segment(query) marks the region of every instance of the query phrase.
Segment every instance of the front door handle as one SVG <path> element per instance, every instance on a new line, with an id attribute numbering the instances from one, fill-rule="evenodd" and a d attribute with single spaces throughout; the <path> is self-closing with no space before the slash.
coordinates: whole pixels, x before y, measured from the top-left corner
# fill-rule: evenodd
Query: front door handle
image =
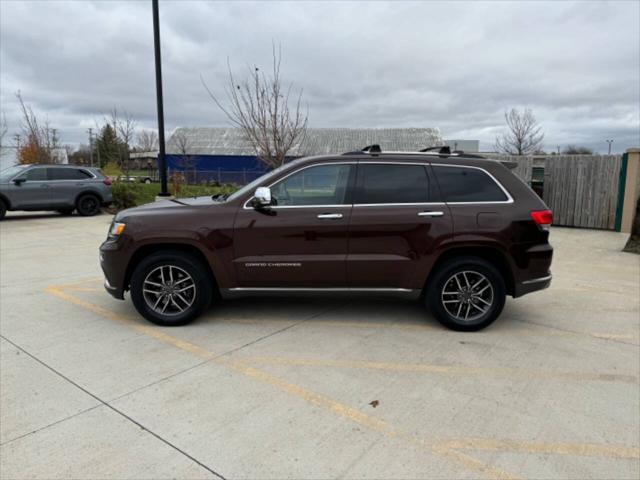
<path id="1" fill-rule="evenodd" d="M 444 215 L 444 212 L 440 211 L 424 211 L 418 213 L 418 216 L 425 217 L 440 217 Z"/>
<path id="2" fill-rule="evenodd" d="M 317 218 L 322 219 L 339 219 L 343 218 L 343 214 L 339 213 L 328 213 L 326 214 L 319 214 L 318 213 Z"/>

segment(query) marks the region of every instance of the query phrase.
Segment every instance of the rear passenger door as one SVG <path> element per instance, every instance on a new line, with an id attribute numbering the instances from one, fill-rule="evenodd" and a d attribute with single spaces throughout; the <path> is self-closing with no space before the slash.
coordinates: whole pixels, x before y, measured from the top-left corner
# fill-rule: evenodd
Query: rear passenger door
<path id="1" fill-rule="evenodd" d="M 511 217 L 513 199 L 507 190 L 487 171 L 481 167 L 440 164 L 432 164 L 432 171 L 441 191 L 443 198 L 447 203 L 453 217 L 456 241 L 466 241 L 473 242 L 490 240 L 502 242 L 501 237 L 509 234 L 504 230 L 509 224 L 507 219 Z"/>
<path id="2" fill-rule="evenodd" d="M 359 289 L 421 289 L 434 260 L 434 252 L 440 243 L 452 235 L 452 223 L 448 208 L 440 200 L 437 188 L 431 177 L 426 163 L 371 162 L 362 160 L 358 165 L 353 207 L 349 231 L 349 244 L 347 260 L 347 275 L 350 288 Z"/>
<path id="3" fill-rule="evenodd" d="M 83 169 L 68 167 L 51 167 L 48 174 L 50 189 L 51 202 L 53 206 L 69 207 L 74 205 L 77 194 L 88 185 L 93 176 Z"/>

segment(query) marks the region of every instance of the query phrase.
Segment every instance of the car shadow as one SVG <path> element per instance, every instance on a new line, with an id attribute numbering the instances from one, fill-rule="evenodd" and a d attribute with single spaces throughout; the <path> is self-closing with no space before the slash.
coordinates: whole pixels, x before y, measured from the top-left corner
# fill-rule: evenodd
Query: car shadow
<path id="1" fill-rule="evenodd" d="M 77 219 L 84 218 L 92 218 L 90 217 L 83 217 L 75 213 L 68 215 L 61 214 L 57 212 L 41 211 L 36 212 L 7 212 L 4 218 L 0 222 L 0 223 L 11 222 L 16 222 L 29 220 L 52 219 L 58 219 L 62 218 L 66 219 L 77 218 Z M 106 212 L 102 212 L 94 216 L 108 215 L 112 215 Z"/>

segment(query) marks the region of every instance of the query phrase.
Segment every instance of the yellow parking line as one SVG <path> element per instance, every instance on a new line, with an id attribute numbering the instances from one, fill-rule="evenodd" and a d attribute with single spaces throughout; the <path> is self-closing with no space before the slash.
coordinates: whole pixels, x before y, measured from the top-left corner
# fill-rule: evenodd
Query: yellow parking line
<path id="1" fill-rule="evenodd" d="M 253 364 L 266 365 L 272 364 L 279 365 L 346 368 L 351 369 L 366 369 L 421 373 L 430 373 L 452 375 L 478 375 L 501 376 L 524 378 L 539 378 L 584 381 L 596 381 L 617 382 L 637 384 L 639 380 L 638 376 L 621 374 L 560 372 L 537 370 L 495 367 L 471 367 L 459 365 L 416 364 L 360 361 L 349 361 L 318 359 L 307 359 L 280 357 L 243 357 L 243 360 Z"/>
<path id="2" fill-rule="evenodd" d="M 446 441 L 442 443 L 442 447 L 455 450 L 472 450 L 529 453 L 538 455 L 547 454 L 580 456 L 625 459 L 640 459 L 640 448 L 611 445 L 553 442 L 522 442 L 510 440 L 501 440 L 469 438 Z"/>
<path id="3" fill-rule="evenodd" d="M 487 465 L 476 459 L 464 454 L 452 451 L 444 446 L 439 447 L 427 445 L 417 441 L 410 435 L 393 428 L 389 423 L 317 393 L 296 384 L 290 383 L 266 372 L 247 365 L 241 361 L 236 360 L 229 357 L 218 357 L 213 353 L 196 345 L 164 333 L 160 328 L 137 324 L 127 318 L 98 305 L 86 301 L 62 291 L 61 286 L 49 286 L 45 291 L 61 299 L 87 309 L 106 318 L 127 326 L 139 332 L 152 337 L 162 342 L 193 354 L 201 358 L 214 361 L 230 368 L 248 377 L 276 387 L 288 394 L 304 400 L 308 402 L 391 438 L 400 438 L 422 448 L 428 448 L 432 453 L 454 461 L 468 468 L 484 475 L 491 480 L 496 480 L 509 478 L 514 480 L 518 477 L 501 469 Z"/>

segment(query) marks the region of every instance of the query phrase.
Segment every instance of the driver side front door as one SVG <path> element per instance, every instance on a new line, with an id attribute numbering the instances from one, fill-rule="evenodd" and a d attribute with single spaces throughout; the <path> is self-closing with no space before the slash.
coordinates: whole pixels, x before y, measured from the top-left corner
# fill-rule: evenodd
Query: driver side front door
<path id="1" fill-rule="evenodd" d="M 346 287 L 346 259 L 348 244 L 348 229 L 352 207 L 350 197 L 350 188 L 355 176 L 355 163 L 342 162 L 305 166 L 270 185 L 273 204 L 267 208 L 255 209 L 247 202 L 237 213 L 234 228 L 234 265 L 240 288 L 306 289 Z"/>

